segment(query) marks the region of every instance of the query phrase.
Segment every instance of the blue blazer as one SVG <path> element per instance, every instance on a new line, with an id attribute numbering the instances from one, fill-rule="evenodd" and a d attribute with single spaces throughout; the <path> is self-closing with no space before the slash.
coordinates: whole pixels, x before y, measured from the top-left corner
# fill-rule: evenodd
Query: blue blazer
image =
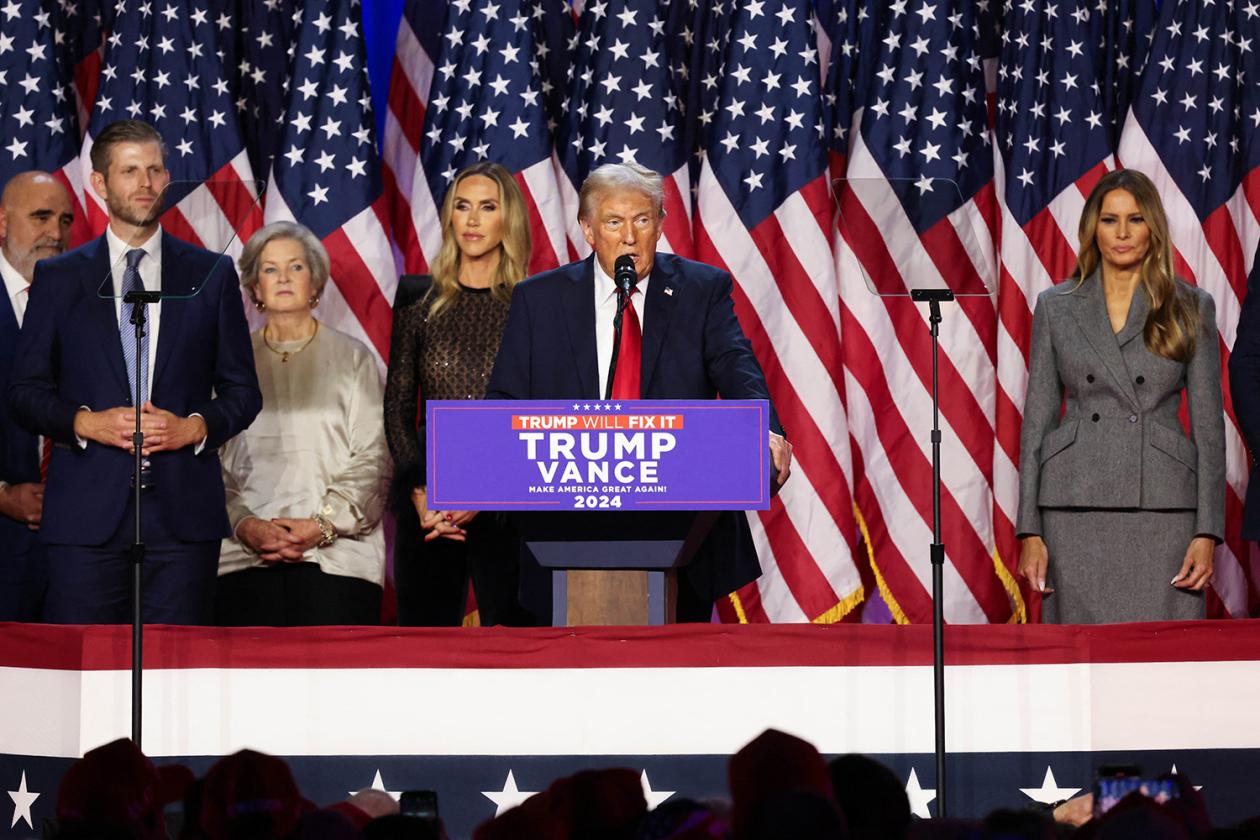
<path id="1" fill-rule="evenodd" d="M 764 375 L 734 313 L 731 276 L 722 270 L 666 253 L 657 253 L 646 293 L 641 368 L 641 396 L 646 399 L 756 399 L 770 399 Z M 594 256 L 524 280 L 516 287 L 486 399 L 599 399 L 595 327 Z M 722 516 L 685 574 L 699 594 L 714 600 L 756 579 L 761 574 L 747 520 L 742 514 Z M 782 429 L 772 406 L 770 428 L 782 435 Z"/>
<path id="2" fill-rule="evenodd" d="M 1260 453 L 1260 292 L 1260 253 L 1258 253 L 1247 283 L 1247 293 L 1243 301 L 1234 344 L 1228 367 L 1231 397 L 1235 415 L 1252 457 L 1252 465 L 1244 507 L 1241 537 L 1250 540 L 1260 540 L 1260 467 L 1255 466 Z"/>
<path id="3" fill-rule="evenodd" d="M 117 529 L 124 514 L 134 460 L 125 450 L 89 442 L 85 449 L 77 446 L 72 421 L 80 407 L 102 410 L 132 403 L 113 298 L 100 296 L 112 293 L 108 244 L 104 236 L 68 253 L 38 262 L 24 326 L 17 344 L 8 394 L 11 414 L 27 431 L 52 437 L 55 444 L 45 496 L 40 538 L 43 542 L 73 545 L 102 545 Z M 156 505 L 172 534 L 182 541 L 213 541 L 229 535 L 217 448 L 250 424 L 262 406 L 237 276 L 230 259 L 162 234 L 162 294 L 169 296 L 161 304 L 161 327 L 156 353 L 150 399 L 158 406 L 181 416 L 199 412 L 205 419 L 209 435 L 200 456 L 189 447 L 179 451 L 155 453 L 151 459 L 155 490 L 147 496 L 148 503 Z"/>

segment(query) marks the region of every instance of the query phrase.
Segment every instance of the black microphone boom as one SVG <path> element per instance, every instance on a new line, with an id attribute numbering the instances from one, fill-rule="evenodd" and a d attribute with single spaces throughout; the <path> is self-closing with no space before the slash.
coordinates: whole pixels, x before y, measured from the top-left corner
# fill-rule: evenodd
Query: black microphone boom
<path id="1" fill-rule="evenodd" d="M 629 295 L 637 279 L 637 272 L 633 258 L 629 255 L 622 255 L 617 258 L 614 264 L 614 283 L 623 294 Z"/>
<path id="2" fill-rule="evenodd" d="M 633 287 L 637 281 L 637 273 L 633 258 L 628 255 L 620 255 L 614 263 L 614 281 L 617 291 L 617 306 L 613 321 L 614 332 L 611 356 L 604 398 L 611 398 L 618 360 L 624 311 L 630 299 Z"/>

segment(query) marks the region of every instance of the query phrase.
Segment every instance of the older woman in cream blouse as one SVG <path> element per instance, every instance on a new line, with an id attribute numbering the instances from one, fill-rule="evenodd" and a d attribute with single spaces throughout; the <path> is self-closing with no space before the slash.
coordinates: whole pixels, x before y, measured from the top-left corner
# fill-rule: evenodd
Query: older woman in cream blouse
<path id="1" fill-rule="evenodd" d="M 362 343 L 317 321 L 312 314 L 329 277 L 329 258 L 320 241 L 304 226 L 280 221 L 262 228 L 249 240 L 239 261 L 242 284 L 266 319 L 266 325 L 251 335 L 264 408 L 250 428 L 229 442 L 221 451 L 228 512 L 235 535 L 222 543 L 215 619 L 225 625 L 373 624 L 378 622 L 386 556 L 380 523 L 391 471 L 381 412 L 383 388 L 374 356 Z"/>

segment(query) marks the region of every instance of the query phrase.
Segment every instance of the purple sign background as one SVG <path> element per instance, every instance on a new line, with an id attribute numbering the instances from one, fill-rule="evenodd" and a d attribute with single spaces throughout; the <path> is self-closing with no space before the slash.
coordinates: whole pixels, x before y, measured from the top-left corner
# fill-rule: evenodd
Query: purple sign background
<path id="1" fill-rule="evenodd" d="M 427 499 L 430 509 L 465 510 L 670 510 L 748 510 L 769 508 L 768 402 L 763 400 L 662 401 L 428 401 L 425 433 L 427 457 Z"/>

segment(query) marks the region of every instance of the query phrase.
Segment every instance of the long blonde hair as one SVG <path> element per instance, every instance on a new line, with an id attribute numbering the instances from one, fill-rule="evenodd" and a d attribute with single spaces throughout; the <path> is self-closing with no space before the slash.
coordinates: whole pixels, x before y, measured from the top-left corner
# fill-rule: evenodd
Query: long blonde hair
<path id="1" fill-rule="evenodd" d="M 451 304 L 460 291 L 459 278 L 461 252 L 453 233 L 452 214 L 457 188 L 464 179 L 475 176 L 487 177 L 498 185 L 503 218 L 500 259 L 491 284 L 492 295 L 505 302 L 509 301 L 514 285 L 526 276 L 532 247 L 526 206 L 522 193 L 509 171 L 499 164 L 483 161 L 468 167 L 458 174 L 445 195 L 441 211 L 442 245 L 431 266 L 434 283 L 429 313 L 432 318 Z"/>
<path id="2" fill-rule="evenodd" d="M 1079 233 L 1080 248 L 1074 276 L 1079 284 L 1097 270 L 1101 262 L 1101 254 L 1096 239 L 1096 231 L 1105 196 L 1113 190 L 1124 189 L 1133 196 L 1149 230 L 1150 240 L 1146 254 L 1139 268 L 1140 283 L 1151 304 L 1143 332 L 1145 345 L 1152 353 L 1174 361 L 1187 362 L 1194 354 L 1196 338 L 1200 328 L 1200 314 L 1193 296 L 1178 285 L 1174 271 L 1171 242 L 1166 214 L 1155 186 L 1147 176 L 1135 169 L 1118 169 L 1107 174 L 1100 179 L 1088 197 L 1080 220 Z"/>

